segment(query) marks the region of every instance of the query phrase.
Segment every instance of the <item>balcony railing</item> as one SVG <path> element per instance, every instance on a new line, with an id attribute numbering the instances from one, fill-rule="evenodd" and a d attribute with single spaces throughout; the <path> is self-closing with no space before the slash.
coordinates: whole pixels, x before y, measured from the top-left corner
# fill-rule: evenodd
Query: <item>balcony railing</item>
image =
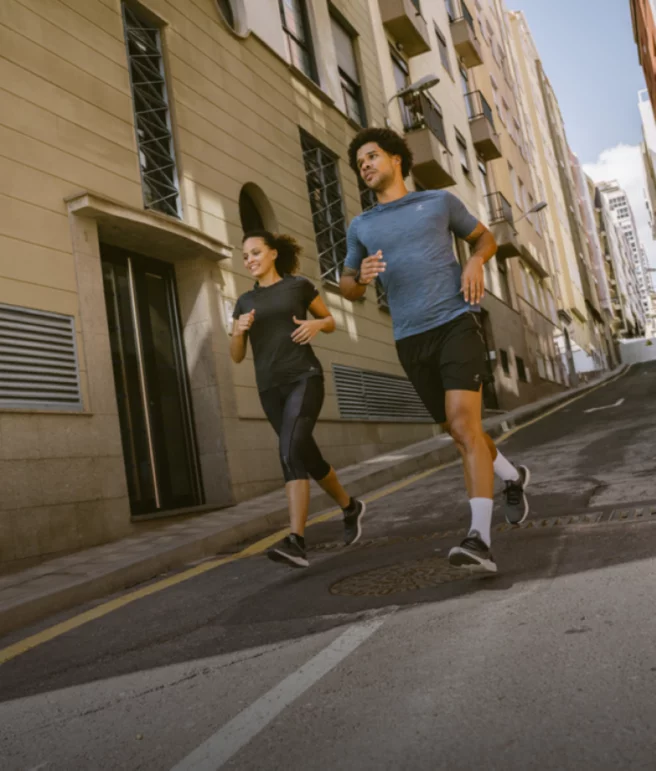
<path id="1" fill-rule="evenodd" d="M 473 120 L 484 116 L 494 129 L 494 119 L 492 110 L 488 102 L 480 91 L 466 93 L 465 97 L 469 119 Z"/>
<path id="2" fill-rule="evenodd" d="M 511 205 L 505 197 L 499 191 L 486 195 L 486 198 L 490 220 L 490 224 L 496 224 L 502 222 L 508 222 L 514 229 L 514 218 Z"/>
<path id="3" fill-rule="evenodd" d="M 445 148 L 448 148 L 443 118 L 439 107 L 431 97 L 423 92 L 407 101 L 400 97 L 401 111 L 406 132 L 427 128 L 435 135 Z"/>

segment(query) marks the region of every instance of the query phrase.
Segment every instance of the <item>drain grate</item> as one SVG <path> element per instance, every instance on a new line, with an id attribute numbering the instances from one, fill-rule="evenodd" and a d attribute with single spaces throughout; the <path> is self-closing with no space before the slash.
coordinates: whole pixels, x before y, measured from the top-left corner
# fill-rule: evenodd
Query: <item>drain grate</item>
<path id="1" fill-rule="evenodd" d="M 365 571 L 342 579 L 331 586 L 329 592 L 334 595 L 347 596 L 385 596 L 435 587 L 470 577 L 468 573 L 451 566 L 445 558 L 431 557 Z"/>
<path id="2" fill-rule="evenodd" d="M 493 528 L 494 532 L 500 533 L 523 530 L 576 526 L 587 526 L 612 522 L 619 523 L 656 522 L 656 506 L 651 505 L 643 508 L 617 509 L 610 511 L 587 512 L 583 514 L 536 519 L 531 519 L 519 526 L 513 526 L 506 523 L 500 524 Z M 446 530 L 415 536 L 386 536 L 370 539 L 363 539 L 354 546 L 349 547 L 349 551 L 361 549 L 386 547 L 391 545 L 419 543 L 452 538 L 464 537 L 468 531 L 464 528 Z M 313 552 L 326 552 L 343 550 L 345 545 L 340 541 L 333 541 L 315 545 L 309 549 Z"/>

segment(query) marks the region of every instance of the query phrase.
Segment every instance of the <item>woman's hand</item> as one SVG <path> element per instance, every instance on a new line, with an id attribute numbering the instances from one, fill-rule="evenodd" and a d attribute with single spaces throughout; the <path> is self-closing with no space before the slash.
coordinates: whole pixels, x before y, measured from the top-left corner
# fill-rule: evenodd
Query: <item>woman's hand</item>
<path id="1" fill-rule="evenodd" d="M 248 313 L 240 315 L 238 319 L 237 326 L 238 334 L 243 335 L 250 330 L 254 322 L 255 316 L 255 309 L 254 309 Z"/>
<path id="2" fill-rule="evenodd" d="M 293 319 L 294 323 L 298 325 L 298 328 L 292 333 L 291 337 L 294 342 L 303 345 L 307 344 L 325 327 L 325 319 L 299 320 L 294 315 Z"/>

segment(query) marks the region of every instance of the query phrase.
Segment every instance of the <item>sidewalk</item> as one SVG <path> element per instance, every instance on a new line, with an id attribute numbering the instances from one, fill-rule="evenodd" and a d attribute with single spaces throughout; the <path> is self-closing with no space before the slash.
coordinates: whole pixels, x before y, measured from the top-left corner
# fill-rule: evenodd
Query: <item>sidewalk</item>
<path id="1" fill-rule="evenodd" d="M 0 577 L 0 636 L 75 606 L 149 580 L 167 571 L 219 553 L 233 550 L 236 545 L 284 526 L 288 523 L 287 502 L 283 489 L 229 508 L 208 513 L 180 521 L 176 519 L 122 540 L 51 560 L 20 572 Z M 450 436 L 440 435 L 427 440 L 340 470 L 340 479 L 354 496 L 360 496 L 413 474 L 456 459 L 457 451 Z M 509 429 L 523 424 L 572 398 L 616 376 L 627 367 L 622 367 L 583 386 L 485 420 L 485 427 L 492 437 L 498 437 Z M 334 507 L 330 497 L 313 486 L 310 508 L 311 514 Z"/>

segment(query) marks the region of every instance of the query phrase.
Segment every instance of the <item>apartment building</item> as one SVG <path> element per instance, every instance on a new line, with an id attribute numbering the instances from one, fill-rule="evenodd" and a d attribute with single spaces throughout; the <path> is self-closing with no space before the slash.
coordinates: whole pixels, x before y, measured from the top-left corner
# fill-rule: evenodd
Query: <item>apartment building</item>
<path id="1" fill-rule="evenodd" d="M 638 51 L 638 58 L 643 70 L 650 102 L 652 106 L 652 112 L 656 115 L 656 0 L 629 0 L 634 38 Z"/>
<path id="2" fill-rule="evenodd" d="M 25 3 L 7 0 L 1 17 L 0 186 L 4 202 L 0 216 L 0 434 L 0 561 L 8 562 L 96 544 L 128 533 L 134 518 L 225 506 L 277 487 L 281 481 L 275 436 L 263 419 L 250 360 L 237 368 L 229 359 L 230 318 L 236 297 L 251 286 L 239 250 L 243 230 L 263 226 L 295 235 L 306 249 L 301 271 L 319 286 L 339 328 L 316 342 L 326 372 L 327 400 L 316 434 L 329 459 L 339 467 L 432 435 L 434 428 L 396 360 L 389 315 L 374 297 L 353 305 L 336 292 L 347 224 L 363 208 L 357 181 L 346 160 L 346 147 L 360 125 L 385 123 L 385 98 L 367 0 L 220 0 L 164 0 Z"/>
<path id="3" fill-rule="evenodd" d="M 595 188 L 595 206 L 602 250 L 604 255 L 614 315 L 613 334 L 615 338 L 631 338 L 643 336 L 645 329 L 644 311 L 639 296 L 635 265 L 628 240 L 624 231 L 620 226 L 616 212 L 616 207 L 611 207 L 610 199 L 619 189 L 617 183 L 602 183 Z"/>
<path id="4" fill-rule="evenodd" d="M 651 309 L 651 281 L 648 262 L 644 248 L 640 242 L 634 215 L 631 205 L 625 191 L 620 188 L 617 182 L 604 184 L 603 189 L 609 203 L 610 208 L 625 236 L 628 243 L 634 267 L 635 279 L 639 301 L 645 318 L 649 316 Z"/>
<path id="5" fill-rule="evenodd" d="M 0 562 L 20 562 L 121 537 L 136 519 L 224 507 L 281 485 L 276 439 L 261 413 L 250 356 L 238 367 L 229 358 L 231 318 L 236 298 L 252 286 L 241 257 L 241 234 L 257 226 L 293 234 L 304 247 L 301 272 L 315 282 L 336 319 L 338 331 L 315 342 L 326 376 L 326 403 L 315 434 L 330 461 L 340 467 L 432 435 L 436 429 L 398 364 L 385 297 L 381 290 L 354 304 L 337 292 L 348 222 L 373 202 L 347 164 L 347 145 L 362 125 L 388 125 L 405 134 L 417 160 L 411 186 L 452 189 L 495 232 L 500 252 L 486 267 L 488 289 L 483 316 L 490 368 L 484 394 L 487 408 L 508 409 L 562 389 L 570 381 L 560 348 L 558 267 L 545 214 L 532 212 L 539 202 L 556 203 L 535 164 L 537 140 L 530 138 L 527 101 L 520 89 L 504 5 L 495 0 L 351 0 L 49 0 L 48 4 L 6 0 L 0 20 L 0 190 L 5 202 L 0 219 Z M 468 259 L 468 247 L 458 244 L 460 260 Z"/>

